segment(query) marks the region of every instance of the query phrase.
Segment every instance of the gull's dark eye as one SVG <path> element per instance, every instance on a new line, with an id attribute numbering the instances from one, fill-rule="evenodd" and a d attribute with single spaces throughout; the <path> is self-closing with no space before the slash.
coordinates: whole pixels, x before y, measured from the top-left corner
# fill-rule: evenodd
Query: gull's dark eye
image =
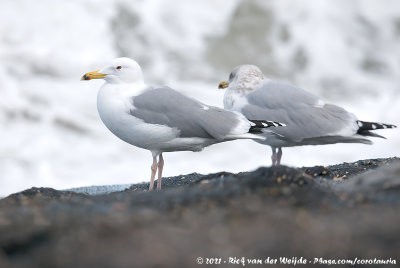
<path id="1" fill-rule="evenodd" d="M 121 66 L 117 66 L 116 69 L 119 70 L 123 67 Z"/>
<path id="2" fill-rule="evenodd" d="M 235 73 L 233 72 L 231 72 L 229 77 L 229 81 L 232 81 L 234 78 L 235 77 Z"/>

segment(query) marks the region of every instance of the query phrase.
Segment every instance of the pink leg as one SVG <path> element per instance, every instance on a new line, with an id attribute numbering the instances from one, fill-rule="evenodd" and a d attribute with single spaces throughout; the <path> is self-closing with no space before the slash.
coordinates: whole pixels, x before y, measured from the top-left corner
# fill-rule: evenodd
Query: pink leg
<path id="1" fill-rule="evenodd" d="M 276 166 L 277 162 L 277 158 L 276 147 L 271 147 L 272 151 L 272 155 L 271 158 L 272 162 L 272 166 Z"/>
<path id="2" fill-rule="evenodd" d="M 159 156 L 158 169 L 158 175 L 157 186 L 157 190 L 161 190 L 162 182 L 162 174 L 164 163 L 163 157 L 161 153 Z"/>
<path id="3" fill-rule="evenodd" d="M 281 160 L 282 156 L 282 148 L 280 147 L 278 148 L 277 159 L 277 165 L 280 165 Z"/>
<path id="4" fill-rule="evenodd" d="M 153 156 L 153 163 L 151 167 L 151 177 L 150 182 L 149 191 L 152 191 L 154 187 L 154 182 L 155 176 L 157 169 L 157 155 Z"/>

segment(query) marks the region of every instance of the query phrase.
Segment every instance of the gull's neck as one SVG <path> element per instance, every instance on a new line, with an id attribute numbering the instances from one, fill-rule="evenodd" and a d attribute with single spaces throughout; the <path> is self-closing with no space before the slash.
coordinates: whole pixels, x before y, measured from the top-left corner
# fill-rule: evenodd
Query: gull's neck
<path id="1" fill-rule="evenodd" d="M 141 82 L 125 83 L 104 83 L 98 92 L 97 97 L 97 106 L 99 114 L 103 121 L 107 126 L 106 122 L 109 114 L 117 113 L 121 111 L 129 111 L 132 107 L 132 98 L 140 94 L 144 91 L 149 88 L 142 80 Z"/>
<path id="2" fill-rule="evenodd" d="M 235 107 L 238 106 L 242 106 L 243 102 L 242 98 L 251 92 L 259 87 L 263 82 L 269 81 L 264 76 L 263 79 L 257 79 L 253 80 L 247 79 L 237 79 L 231 82 L 225 92 L 223 101 L 225 109 L 236 110 L 240 111 L 241 107 Z"/>
<path id="3" fill-rule="evenodd" d="M 145 81 L 135 81 L 137 82 L 123 83 L 111 83 L 107 82 L 102 86 L 101 91 L 105 91 L 111 94 L 116 97 L 118 96 L 123 97 L 129 97 L 134 96 L 139 94 L 148 88 L 150 88 L 143 82 Z"/>

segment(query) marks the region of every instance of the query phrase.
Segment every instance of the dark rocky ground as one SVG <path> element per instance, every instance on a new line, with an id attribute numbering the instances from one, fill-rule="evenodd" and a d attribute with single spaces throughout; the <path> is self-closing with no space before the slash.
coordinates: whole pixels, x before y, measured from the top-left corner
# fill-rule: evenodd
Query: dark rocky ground
<path id="1" fill-rule="evenodd" d="M 47 188 L 33 188 L 10 196 L 0 201 L 0 267 L 178 267 L 207 266 L 196 264 L 196 257 L 217 257 L 227 261 L 229 257 L 242 257 L 251 258 L 304 257 L 311 261 L 315 258 L 371 258 L 400 260 L 400 158 L 366 160 L 325 167 L 292 168 L 284 166 L 258 169 L 253 172 L 234 174 L 224 172 L 210 175 L 191 174 L 163 179 L 164 190 L 160 192 L 147 192 L 148 184 L 136 184 L 127 190 L 106 195 L 92 196 Z"/>

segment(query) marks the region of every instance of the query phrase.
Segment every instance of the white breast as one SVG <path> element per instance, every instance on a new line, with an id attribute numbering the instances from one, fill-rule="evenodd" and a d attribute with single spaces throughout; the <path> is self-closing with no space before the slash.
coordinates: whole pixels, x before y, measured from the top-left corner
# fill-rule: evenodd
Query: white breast
<path id="1" fill-rule="evenodd" d="M 248 103 L 248 102 L 245 95 L 241 94 L 238 92 L 237 91 L 228 89 L 225 93 L 223 103 L 224 101 L 224 108 L 228 110 L 235 111 L 241 113 L 242 108 L 246 106 Z"/>
<path id="2" fill-rule="evenodd" d="M 99 91 L 97 99 L 97 108 L 102 121 L 111 132 L 119 138 L 124 141 L 138 147 L 150 150 L 157 150 L 160 144 L 168 142 L 178 136 L 178 130 L 164 126 L 144 123 L 146 122 L 133 116 L 129 112 L 130 109 L 134 108 L 130 102 L 133 96 L 131 93 L 131 96 L 122 90 L 116 92 L 114 85 L 111 89 L 106 83 Z"/>

